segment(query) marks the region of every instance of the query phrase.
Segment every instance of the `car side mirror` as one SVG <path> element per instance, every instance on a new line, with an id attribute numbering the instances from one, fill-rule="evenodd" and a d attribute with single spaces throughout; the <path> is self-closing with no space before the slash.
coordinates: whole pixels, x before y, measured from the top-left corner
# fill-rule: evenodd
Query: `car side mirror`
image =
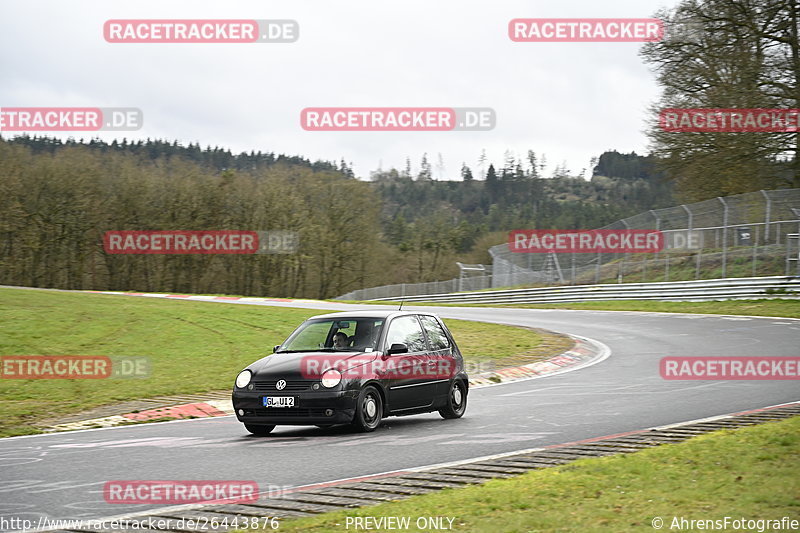
<path id="1" fill-rule="evenodd" d="M 280 345 L 275 345 L 273 348 L 272 352 L 274 353 L 278 352 L 277 351 L 280 347 Z"/>
<path id="2" fill-rule="evenodd" d="M 387 352 L 388 355 L 403 353 L 407 353 L 408 349 L 407 345 L 402 343 L 396 343 L 391 345 L 391 346 Z"/>

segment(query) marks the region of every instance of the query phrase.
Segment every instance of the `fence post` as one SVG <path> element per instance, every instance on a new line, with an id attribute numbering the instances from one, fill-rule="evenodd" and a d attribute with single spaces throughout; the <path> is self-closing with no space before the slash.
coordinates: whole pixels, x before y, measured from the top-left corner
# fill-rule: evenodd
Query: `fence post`
<path id="1" fill-rule="evenodd" d="M 601 254 L 599 251 L 597 255 L 597 260 L 595 272 L 595 284 L 599 283 L 600 272 Z"/>
<path id="2" fill-rule="evenodd" d="M 722 197 L 717 197 L 719 201 L 723 204 L 724 209 L 723 212 L 722 245 L 723 249 L 722 266 L 722 278 L 727 278 L 727 248 L 728 226 L 728 213 L 729 215 L 728 205 Z"/>
<path id="3" fill-rule="evenodd" d="M 702 251 L 702 247 L 701 247 L 696 255 L 696 268 L 695 279 L 698 280 L 700 279 L 701 261 Z"/>
<path id="4" fill-rule="evenodd" d="M 655 228 L 657 231 L 660 230 L 660 224 L 661 220 L 659 216 L 655 210 L 650 210 L 649 212 L 653 215 L 656 220 L 656 228 Z"/>
<path id="5" fill-rule="evenodd" d="M 575 253 L 574 251 L 571 255 L 571 285 L 575 285 L 576 271 Z"/>
<path id="6" fill-rule="evenodd" d="M 755 233 L 753 241 L 752 267 L 752 277 L 756 276 L 757 249 L 758 237 L 759 239 L 758 231 L 758 227 L 756 224 L 754 227 L 754 233 Z"/>
<path id="7" fill-rule="evenodd" d="M 649 213 L 654 217 L 656 222 L 655 227 L 656 231 L 661 231 L 661 219 L 656 210 L 650 210 Z M 657 251 L 654 255 L 654 273 L 657 266 L 657 261 L 659 257 L 659 252 Z"/>
<path id="8" fill-rule="evenodd" d="M 796 208 L 791 208 L 792 213 L 796 217 L 798 224 L 797 243 L 798 249 L 797 253 L 796 266 L 795 276 L 800 277 L 800 209 Z M 789 248 L 789 240 L 787 234 L 787 253 Z"/>
<path id="9" fill-rule="evenodd" d="M 766 201 L 765 229 L 764 236 L 764 243 L 768 245 L 769 239 L 769 233 L 771 218 L 771 199 L 765 190 L 761 190 L 761 192 L 764 197 Z"/>
<path id="10" fill-rule="evenodd" d="M 681 206 L 687 214 L 688 222 L 687 238 L 686 239 L 688 250 L 688 244 L 690 241 L 690 237 L 693 230 L 693 213 L 687 205 L 683 204 Z M 696 266 L 696 270 L 695 279 L 699 279 L 699 256 L 702 252 L 702 247 L 704 243 L 702 243 L 698 249 L 698 261 Z"/>
<path id="11" fill-rule="evenodd" d="M 618 272 L 618 283 L 622 283 L 624 275 L 624 269 L 626 260 L 628 255 L 627 253 L 623 253 L 621 259 Z M 622 219 L 621 222 L 624 226 L 626 231 L 630 231 L 630 227 L 625 219 Z"/>
<path id="12" fill-rule="evenodd" d="M 687 205 L 683 204 L 680 206 L 686 211 L 688 218 L 688 230 L 690 234 L 693 229 L 693 214 Z M 688 234 L 687 236 L 687 241 L 688 239 Z"/>

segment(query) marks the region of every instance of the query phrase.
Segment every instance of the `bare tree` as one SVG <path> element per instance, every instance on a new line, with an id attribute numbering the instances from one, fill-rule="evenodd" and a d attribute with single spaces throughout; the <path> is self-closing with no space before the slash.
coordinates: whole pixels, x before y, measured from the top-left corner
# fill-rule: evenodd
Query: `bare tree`
<path id="1" fill-rule="evenodd" d="M 646 63 L 651 65 L 662 88 L 662 97 L 652 108 L 648 134 L 654 154 L 660 157 L 660 165 L 668 177 L 677 181 L 680 193 L 686 200 L 699 200 L 711 197 L 781 186 L 800 186 L 800 133 L 680 133 L 663 131 L 657 121 L 661 108 L 800 108 L 800 41 L 798 37 L 798 2 L 791 0 L 684 0 L 675 9 L 659 13 L 669 30 L 662 41 L 644 44 L 641 54 Z"/>

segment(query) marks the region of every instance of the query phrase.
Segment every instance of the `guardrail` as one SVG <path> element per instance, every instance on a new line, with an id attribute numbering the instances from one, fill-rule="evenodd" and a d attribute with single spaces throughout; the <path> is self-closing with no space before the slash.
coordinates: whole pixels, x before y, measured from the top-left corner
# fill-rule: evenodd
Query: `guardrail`
<path id="1" fill-rule="evenodd" d="M 735 278 L 652 283 L 636 283 L 551 287 L 425 295 L 401 297 L 380 298 L 369 301 L 386 301 L 501 304 L 526 303 L 558 303 L 617 300 L 701 301 L 772 298 L 789 299 L 800 299 L 800 277 L 773 276 L 769 277 Z"/>

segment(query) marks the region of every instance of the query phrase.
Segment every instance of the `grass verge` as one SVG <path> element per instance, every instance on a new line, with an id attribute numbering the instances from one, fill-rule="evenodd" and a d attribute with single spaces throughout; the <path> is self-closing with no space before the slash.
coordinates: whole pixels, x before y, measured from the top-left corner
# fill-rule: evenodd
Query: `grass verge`
<path id="1" fill-rule="evenodd" d="M 36 424 L 71 413 L 128 400 L 157 396 L 199 393 L 230 388 L 238 371 L 251 362 L 270 353 L 272 346 L 281 342 L 305 318 L 322 313 L 314 310 L 241 305 L 63 292 L 14 289 L 0 289 L 0 355 L 78 355 L 147 356 L 151 364 L 151 376 L 145 379 L 0 380 L 0 437 L 40 432 Z M 468 361 L 503 358 L 552 346 L 548 335 L 520 328 L 474 322 L 447 320 L 448 325 Z"/>
<path id="2" fill-rule="evenodd" d="M 660 446 L 631 454 L 580 460 L 567 465 L 539 470 L 506 480 L 493 480 L 479 486 L 446 490 L 397 502 L 304 518 L 282 521 L 280 532 L 339 532 L 355 528 L 354 517 L 410 517 L 410 531 L 431 531 L 416 527 L 418 517 L 441 517 L 453 519 L 451 530 L 461 532 L 593 532 L 654 531 L 653 520 L 657 517 L 663 520 L 663 530 L 675 530 L 673 519 L 715 520 L 727 517 L 753 519 L 800 519 L 800 477 L 796 474 L 800 453 L 800 416 L 788 420 L 741 429 L 715 432 L 680 443 Z M 683 530 L 710 529 L 684 526 Z"/>

